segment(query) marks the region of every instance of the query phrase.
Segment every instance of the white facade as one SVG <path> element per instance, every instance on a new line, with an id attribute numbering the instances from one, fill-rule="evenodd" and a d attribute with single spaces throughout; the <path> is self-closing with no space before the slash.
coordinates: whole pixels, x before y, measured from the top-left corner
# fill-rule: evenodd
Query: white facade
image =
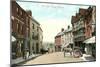
<path id="1" fill-rule="evenodd" d="M 72 28 L 68 28 L 70 29 L 66 29 L 64 32 L 64 35 L 62 35 L 62 40 L 63 42 L 62 41 L 63 47 L 67 47 L 69 44 L 73 44 L 73 39 Z"/>
<path id="2" fill-rule="evenodd" d="M 64 46 L 65 42 L 65 35 L 63 31 L 62 33 L 61 38 L 61 42 L 62 48 Z"/>
<path id="3" fill-rule="evenodd" d="M 43 32 L 40 26 L 39 28 L 39 32 L 38 30 L 39 34 L 39 40 L 38 38 L 39 42 L 39 54 L 41 49 L 42 49 L 43 43 Z"/>
<path id="4" fill-rule="evenodd" d="M 39 33 L 38 29 L 40 26 L 40 25 L 36 20 L 31 17 L 30 18 L 30 50 L 31 54 L 36 53 L 40 51 L 39 40 Z"/>

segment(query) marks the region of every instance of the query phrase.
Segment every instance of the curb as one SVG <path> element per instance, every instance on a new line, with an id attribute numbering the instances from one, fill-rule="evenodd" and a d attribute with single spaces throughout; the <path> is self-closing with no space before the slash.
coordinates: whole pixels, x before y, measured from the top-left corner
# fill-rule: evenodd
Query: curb
<path id="1" fill-rule="evenodd" d="M 15 64 L 11 64 L 11 67 L 13 67 L 20 66 L 26 62 L 36 58 L 37 57 L 42 55 L 39 55 L 34 57 L 24 60 L 26 61 L 22 61 L 20 62 Z"/>

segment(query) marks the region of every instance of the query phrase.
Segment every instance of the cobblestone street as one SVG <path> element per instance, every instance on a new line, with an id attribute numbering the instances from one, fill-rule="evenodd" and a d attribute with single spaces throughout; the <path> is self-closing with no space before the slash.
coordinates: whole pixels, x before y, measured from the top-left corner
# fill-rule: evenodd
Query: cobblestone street
<path id="1" fill-rule="evenodd" d="M 53 53 L 49 53 L 48 55 L 48 53 L 38 57 L 35 59 L 33 59 L 25 63 L 24 65 L 37 64 L 43 64 L 54 63 L 58 63 L 71 62 L 75 62 L 84 61 L 80 58 L 74 58 L 67 53 L 66 56 L 67 57 L 64 57 L 63 52 L 55 52 Z"/>

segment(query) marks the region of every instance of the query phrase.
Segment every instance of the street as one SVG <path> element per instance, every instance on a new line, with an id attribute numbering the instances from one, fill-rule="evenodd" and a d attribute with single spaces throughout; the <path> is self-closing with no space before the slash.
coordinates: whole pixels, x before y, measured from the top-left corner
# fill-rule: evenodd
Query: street
<path id="1" fill-rule="evenodd" d="M 84 61 L 80 58 L 75 58 L 71 56 L 70 56 L 67 52 L 66 57 L 64 57 L 63 52 L 55 52 L 53 53 L 49 53 L 48 55 L 48 53 L 38 57 L 35 59 L 33 59 L 29 61 L 22 65 L 24 65 L 37 64 L 43 64 L 54 63 L 58 63 L 71 62 L 75 62 Z"/>

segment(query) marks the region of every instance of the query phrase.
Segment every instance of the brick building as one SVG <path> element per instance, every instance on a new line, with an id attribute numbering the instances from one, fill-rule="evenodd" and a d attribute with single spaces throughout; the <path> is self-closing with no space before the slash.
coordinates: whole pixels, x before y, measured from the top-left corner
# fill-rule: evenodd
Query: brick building
<path id="1" fill-rule="evenodd" d="M 61 51 L 62 46 L 64 41 L 63 41 L 62 37 L 63 39 L 62 35 L 65 33 L 63 33 L 64 29 L 61 29 L 61 33 L 60 31 L 55 37 L 55 51 Z"/>
<path id="2" fill-rule="evenodd" d="M 96 42 L 95 38 L 96 34 L 95 35 L 96 31 L 96 6 L 92 6 L 88 8 L 88 16 L 87 17 L 89 18 L 85 19 L 88 21 L 85 22 L 86 26 L 86 32 L 85 30 L 86 34 L 86 40 L 83 42 L 86 44 L 85 47 L 86 54 L 90 54 L 94 56 L 95 58 L 96 56 Z"/>
<path id="3" fill-rule="evenodd" d="M 11 27 L 12 37 L 13 35 L 16 39 L 16 41 L 14 42 L 12 42 L 12 54 L 16 56 L 16 57 L 20 57 L 23 56 L 23 51 L 24 53 L 26 49 L 29 50 L 29 44 L 28 46 L 29 42 L 29 36 L 30 28 L 29 24 L 30 26 L 30 21 L 28 13 L 23 9 L 20 7 L 16 1 L 11 1 Z"/>

